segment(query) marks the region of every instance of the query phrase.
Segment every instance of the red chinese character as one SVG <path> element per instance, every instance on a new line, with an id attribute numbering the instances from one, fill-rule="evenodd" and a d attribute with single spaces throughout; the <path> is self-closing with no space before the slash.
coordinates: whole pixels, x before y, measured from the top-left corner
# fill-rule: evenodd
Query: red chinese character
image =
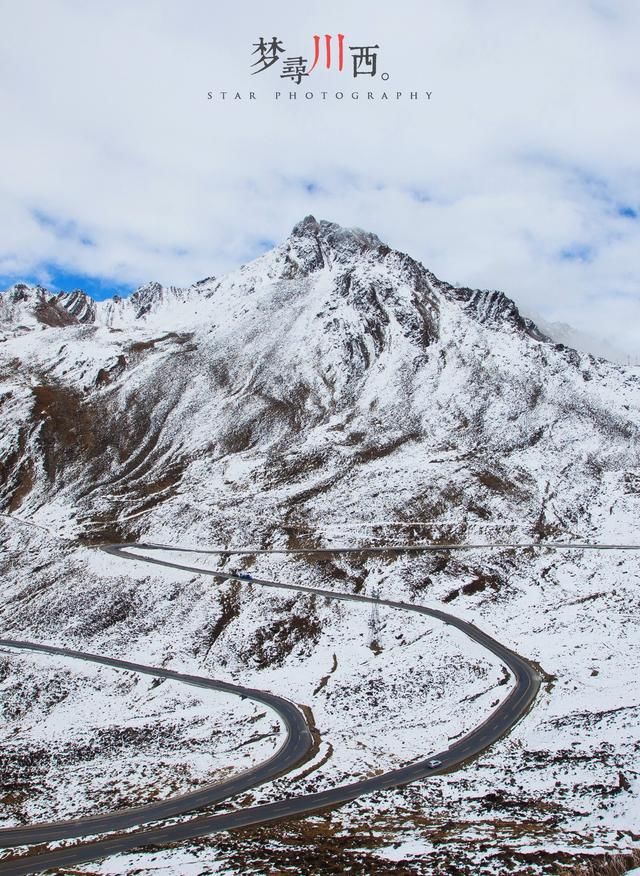
<path id="1" fill-rule="evenodd" d="M 344 34 L 338 34 L 338 70 L 342 72 L 344 65 Z M 317 65 L 320 59 L 320 44 L 321 38 L 318 34 L 313 37 L 314 43 L 314 59 L 312 64 L 308 71 L 310 73 Z M 327 34 L 324 38 L 325 40 L 325 50 L 326 68 L 330 70 L 332 61 L 331 52 L 331 48 L 332 36 Z"/>

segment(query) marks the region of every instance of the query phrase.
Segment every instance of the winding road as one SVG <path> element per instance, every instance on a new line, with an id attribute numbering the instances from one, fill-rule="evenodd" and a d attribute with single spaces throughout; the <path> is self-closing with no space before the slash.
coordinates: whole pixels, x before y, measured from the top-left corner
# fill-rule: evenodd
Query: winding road
<path id="1" fill-rule="evenodd" d="M 268 823 L 340 805 L 367 794 L 399 786 L 459 767 L 502 738 L 531 707 L 542 680 L 533 665 L 474 625 L 444 611 L 408 603 L 298 585 L 285 584 L 249 576 L 223 573 L 139 553 L 172 552 L 206 555 L 272 553 L 348 553 L 437 551 L 489 547 L 495 549 L 497 545 L 449 545 L 393 546 L 385 548 L 347 548 L 269 551 L 232 549 L 212 551 L 144 543 L 101 546 L 101 550 L 121 558 L 209 576 L 218 579 L 237 579 L 265 587 L 321 596 L 331 600 L 385 606 L 390 609 L 424 615 L 454 627 L 498 657 L 513 676 L 514 685 L 510 693 L 483 722 L 445 750 L 431 753 L 422 760 L 383 774 L 319 792 L 216 815 L 200 816 L 178 823 L 143 829 L 73 846 L 0 861 L 0 874 L 25 875 L 56 867 L 67 867 L 150 845 L 163 845 L 212 833 Z M 0 830 L 0 848 L 49 843 L 66 838 L 110 833 L 183 814 L 228 798 L 292 769 L 306 758 L 312 746 L 312 734 L 300 707 L 273 694 L 206 678 L 62 648 L 0 638 L 0 646 L 70 657 L 240 695 L 270 706 L 282 719 L 287 735 L 280 749 L 266 762 L 215 785 L 208 785 L 189 793 L 144 806 L 79 819 Z M 531 545 L 503 545 L 514 547 L 586 548 L 595 547 L 634 549 L 638 546 L 601 546 L 560 543 L 535 543 Z"/>
<path id="2" fill-rule="evenodd" d="M 0 829 L 0 848 L 61 840 L 65 838 L 93 835 L 125 829 L 138 825 L 168 818 L 201 808 L 260 785 L 293 769 L 306 759 L 313 746 L 313 739 L 303 712 L 290 701 L 270 693 L 207 678 L 64 648 L 5 639 L 0 639 L 0 647 L 33 651 L 96 663 L 122 670 L 144 674 L 244 697 L 266 705 L 275 711 L 285 724 L 285 742 L 269 759 L 222 782 L 202 786 L 198 790 L 146 805 L 83 818 L 15 828 Z"/>

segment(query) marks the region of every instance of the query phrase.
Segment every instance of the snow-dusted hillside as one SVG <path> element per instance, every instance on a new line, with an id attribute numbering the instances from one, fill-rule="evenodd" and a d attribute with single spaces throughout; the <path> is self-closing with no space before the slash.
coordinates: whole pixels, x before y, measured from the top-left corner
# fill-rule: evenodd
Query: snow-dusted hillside
<path id="1" fill-rule="evenodd" d="M 166 853 L 166 872 L 182 873 L 214 858 L 243 873 L 288 866 L 287 849 L 296 848 L 308 873 L 329 872 L 329 864 L 401 872 L 553 872 L 638 846 L 637 791 L 638 555 L 631 553 L 567 553 L 507 548 L 438 555 L 233 557 L 233 548 L 322 546 L 450 541 L 477 543 L 579 540 L 639 544 L 640 373 L 549 341 L 503 294 L 454 288 L 371 234 L 306 218 L 280 246 L 230 275 L 178 290 L 151 283 L 128 298 L 96 303 L 79 293 L 53 296 L 38 288 L 16 286 L 0 297 L 0 495 L 4 511 L 47 528 L 43 532 L 5 520 L 3 634 L 191 669 L 277 692 L 311 706 L 323 739 L 316 770 L 296 783 L 285 777 L 251 795 L 258 800 L 324 786 L 414 759 L 478 722 L 505 692 L 500 666 L 448 629 L 384 615 L 374 632 L 366 609 L 328 605 L 311 597 L 266 594 L 249 585 L 215 585 L 200 576 L 139 568 L 96 552 L 89 545 L 105 540 L 136 540 L 230 548 L 219 569 L 248 567 L 282 581 L 389 595 L 436 605 L 442 602 L 542 666 L 550 679 L 529 716 L 486 756 L 456 773 L 340 809 L 328 822 L 312 820 Z M 6 822 L 65 814 L 53 792 L 29 798 L 9 792 L 3 800 Z M 19 697 L 18 683 L 36 686 L 45 658 L 5 657 L 3 690 L 9 705 Z M 42 747 L 48 718 L 61 720 L 42 683 L 23 745 Z M 19 744 L 11 743 L 7 770 L 32 789 L 41 784 L 40 760 L 21 767 Z M 141 800 L 154 791 L 139 770 L 133 768 L 120 795 Z M 162 761 L 163 774 L 175 762 L 175 788 L 196 780 L 171 752 Z M 140 854 L 104 872 L 148 871 Z M 116 710 L 119 724 L 136 708 L 126 687 Z M 109 737 L 99 723 L 81 731 L 93 744 Z M 221 767 L 214 755 L 198 760 L 206 779 Z M 90 811 L 91 800 L 74 790 L 77 811 Z M 46 769 L 63 769 L 69 750 Z"/>

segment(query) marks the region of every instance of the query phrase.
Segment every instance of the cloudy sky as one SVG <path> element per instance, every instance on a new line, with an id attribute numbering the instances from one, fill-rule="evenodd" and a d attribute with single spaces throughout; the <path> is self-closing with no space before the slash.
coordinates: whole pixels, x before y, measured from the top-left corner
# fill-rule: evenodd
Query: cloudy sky
<path id="1" fill-rule="evenodd" d="M 307 214 L 365 228 L 416 257 L 444 279 L 475 287 L 504 289 L 526 310 L 605 338 L 636 357 L 640 352 L 640 4 L 635 0 L 431 0 L 284 2 L 215 3 L 207 0 L 0 0 L 0 225 L 0 287 L 22 278 L 65 289 L 80 285 L 99 297 L 152 280 L 183 285 L 239 266 L 286 236 L 295 222 Z M 344 72 L 320 64 L 299 86 L 280 77 L 284 57 L 312 58 L 313 34 L 340 34 L 348 45 L 379 45 L 377 76 L 352 76 L 350 51 Z M 253 43 L 277 36 L 286 50 L 277 65 L 251 76 Z M 408 101 L 409 91 L 420 91 L 421 100 Z"/>

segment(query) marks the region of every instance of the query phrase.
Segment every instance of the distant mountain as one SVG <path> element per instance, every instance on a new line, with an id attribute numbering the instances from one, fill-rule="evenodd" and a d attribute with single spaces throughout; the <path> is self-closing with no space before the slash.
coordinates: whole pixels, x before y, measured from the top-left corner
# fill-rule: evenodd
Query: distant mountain
<path id="1" fill-rule="evenodd" d="M 583 351 L 619 364 L 628 364 L 634 359 L 633 364 L 639 364 L 631 355 L 618 348 L 615 344 L 586 332 L 579 331 L 572 326 L 566 323 L 548 321 L 536 314 L 531 314 L 531 317 L 539 328 L 548 336 L 558 342 L 575 349 Z"/>
<path id="2" fill-rule="evenodd" d="M 17 283 L 0 295 L 0 330 L 22 330 L 37 326 L 58 327 L 85 324 L 105 325 L 111 327 L 133 326 L 140 320 L 150 320 L 158 310 L 165 310 L 176 304 L 184 303 L 199 295 L 209 281 L 203 281 L 188 289 L 181 289 L 175 286 L 165 287 L 158 283 L 150 283 L 141 287 L 125 298 L 117 295 L 109 299 L 97 302 L 81 290 L 53 293 L 41 286 Z"/>
<path id="3" fill-rule="evenodd" d="M 53 294 L 40 285 L 32 286 L 22 283 L 17 283 L 0 295 L 0 329 L 18 329 L 30 328 L 38 324 L 51 327 L 58 327 L 95 322 L 97 310 L 96 302 L 82 291 L 78 290 L 68 293 Z"/>

